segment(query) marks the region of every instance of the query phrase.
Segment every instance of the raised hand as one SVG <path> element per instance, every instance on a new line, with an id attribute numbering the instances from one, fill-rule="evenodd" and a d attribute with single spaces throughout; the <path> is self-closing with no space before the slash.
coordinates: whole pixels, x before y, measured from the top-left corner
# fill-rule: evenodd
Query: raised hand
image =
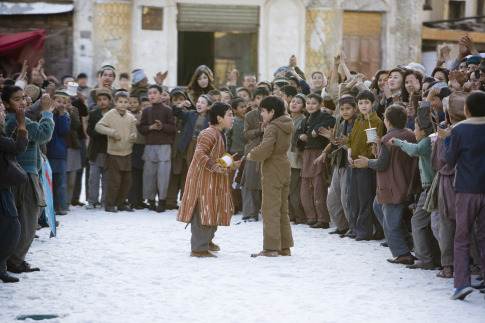
<path id="1" fill-rule="evenodd" d="M 26 124 L 25 109 L 21 107 L 17 109 L 16 116 L 17 129 L 20 130 L 26 130 Z"/>
<path id="2" fill-rule="evenodd" d="M 50 95 L 51 94 L 46 93 L 44 94 L 43 94 L 40 100 L 41 111 L 44 112 L 50 112 L 53 105 L 53 101 Z"/>
<path id="3" fill-rule="evenodd" d="M 292 67 L 293 67 L 293 68 L 297 66 L 297 60 L 295 55 L 292 55 L 289 60 L 289 65 L 287 66 Z"/>
<path id="4" fill-rule="evenodd" d="M 159 72 L 158 72 L 154 78 L 154 80 L 156 83 L 157 84 L 162 85 L 168 74 L 168 71 L 163 72 L 165 73 Z"/>
<path id="5" fill-rule="evenodd" d="M 333 137 L 334 128 L 325 128 L 321 126 L 322 127 L 319 127 L 318 131 L 320 135 L 328 139 L 332 142 L 334 141 L 333 139 L 334 135 Z"/>

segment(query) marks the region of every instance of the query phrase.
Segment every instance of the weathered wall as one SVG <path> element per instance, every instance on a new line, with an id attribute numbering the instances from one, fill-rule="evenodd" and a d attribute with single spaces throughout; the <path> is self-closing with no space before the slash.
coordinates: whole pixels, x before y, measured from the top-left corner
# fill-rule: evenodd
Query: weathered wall
<path id="1" fill-rule="evenodd" d="M 423 4 L 425 0 L 401 0 L 399 1 L 390 1 L 390 11 L 383 16 L 383 53 L 382 67 L 387 69 L 395 67 L 399 64 L 407 64 L 411 62 L 421 62 L 421 39 Z"/>

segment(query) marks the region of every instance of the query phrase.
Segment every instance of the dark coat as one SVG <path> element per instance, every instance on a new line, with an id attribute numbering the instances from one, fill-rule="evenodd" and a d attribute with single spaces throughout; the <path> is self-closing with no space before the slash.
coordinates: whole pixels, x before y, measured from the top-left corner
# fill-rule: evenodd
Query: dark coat
<path id="1" fill-rule="evenodd" d="M 329 141 L 328 139 L 322 136 L 312 137 L 312 131 L 315 130 L 318 134 L 319 127 L 330 128 L 334 127 L 336 121 L 334 117 L 325 112 L 318 111 L 303 119 L 300 125 L 296 130 L 295 135 L 293 139 L 296 144 L 300 147 L 306 149 L 320 148 L 323 149 L 328 145 Z M 299 138 L 302 134 L 306 134 L 308 138 L 308 142 L 302 142 Z M 307 124 L 308 118 L 309 120 Z"/>
<path id="2" fill-rule="evenodd" d="M 196 121 L 199 113 L 195 110 L 184 111 L 183 109 L 175 106 L 172 106 L 174 116 L 184 121 L 185 123 L 183 128 L 182 135 L 178 142 L 177 147 L 181 152 L 185 152 L 192 137 Z M 208 111 L 204 120 L 203 129 L 209 128 L 210 123 L 210 117 Z"/>
<path id="3" fill-rule="evenodd" d="M 99 108 L 92 110 L 89 114 L 89 118 L 87 128 L 87 133 L 90 137 L 89 145 L 88 150 L 88 158 L 91 162 L 95 162 L 96 156 L 100 153 L 107 153 L 107 136 L 102 134 L 98 133 L 95 129 L 96 124 L 102 119 L 103 115 L 100 109 Z"/>

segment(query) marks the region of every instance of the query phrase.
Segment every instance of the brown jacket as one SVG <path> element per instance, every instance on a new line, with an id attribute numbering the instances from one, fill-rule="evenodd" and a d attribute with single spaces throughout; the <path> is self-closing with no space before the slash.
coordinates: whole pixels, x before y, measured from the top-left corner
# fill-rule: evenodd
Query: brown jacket
<path id="1" fill-rule="evenodd" d="M 213 172 L 216 160 L 226 153 L 223 138 L 221 132 L 213 126 L 210 127 L 200 132 L 197 140 L 197 144 L 194 156 L 189 168 L 185 185 L 184 194 L 181 201 L 177 216 L 177 221 L 190 223 L 197 203 L 199 204 L 201 225 L 212 226 L 229 226 L 234 210 L 231 194 L 229 179 L 227 173 L 221 174 Z"/>
<path id="2" fill-rule="evenodd" d="M 262 177 L 263 187 L 266 181 L 275 181 L 279 184 L 276 186 L 284 185 L 288 180 L 288 184 L 291 174 L 290 163 L 287 155 L 294 130 L 293 122 L 290 116 L 285 114 L 271 121 L 267 126 L 265 130 L 262 142 L 256 147 L 251 150 L 250 155 L 251 160 L 259 162 L 263 162 L 262 167 Z"/>
<path id="3" fill-rule="evenodd" d="M 376 172 L 377 178 L 377 188 L 376 193 L 377 203 L 382 204 L 398 204 L 410 201 L 415 194 L 419 194 L 421 190 L 421 185 L 419 172 L 418 157 L 411 157 L 397 146 L 392 145 L 387 142 L 392 138 L 395 138 L 408 141 L 409 142 L 416 143 L 415 137 L 412 131 L 408 129 L 400 129 L 387 134 L 381 139 L 381 143 L 389 150 L 391 156 L 389 165 L 386 170 Z"/>
<path id="4" fill-rule="evenodd" d="M 146 145 L 163 145 L 167 144 L 171 145 L 173 141 L 173 135 L 176 131 L 175 120 L 172 109 L 162 103 L 157 103 L 142 110 L 141 119 L 137 126 L 138 132 L 145 136 Z M 155 123 L 155 120 L 159 120 L 162 124 L 162 130 L 150 130 L 149 127 Z"/>

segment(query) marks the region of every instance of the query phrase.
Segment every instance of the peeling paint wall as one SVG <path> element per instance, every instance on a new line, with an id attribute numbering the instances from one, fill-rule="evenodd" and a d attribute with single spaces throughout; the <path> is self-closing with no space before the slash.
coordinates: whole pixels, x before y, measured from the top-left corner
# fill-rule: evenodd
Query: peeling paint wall
<path id="1" fill-rule="evenodd" d="M 307 18 L 306 23 L 306 60 L 305 71 L 308 75 L 317 70 L 323 71 L 327 75 L 333 64 L 333 58 L 342 49 L 342 10 L 326 8 L 309 8 L 306 14 Z"/>

